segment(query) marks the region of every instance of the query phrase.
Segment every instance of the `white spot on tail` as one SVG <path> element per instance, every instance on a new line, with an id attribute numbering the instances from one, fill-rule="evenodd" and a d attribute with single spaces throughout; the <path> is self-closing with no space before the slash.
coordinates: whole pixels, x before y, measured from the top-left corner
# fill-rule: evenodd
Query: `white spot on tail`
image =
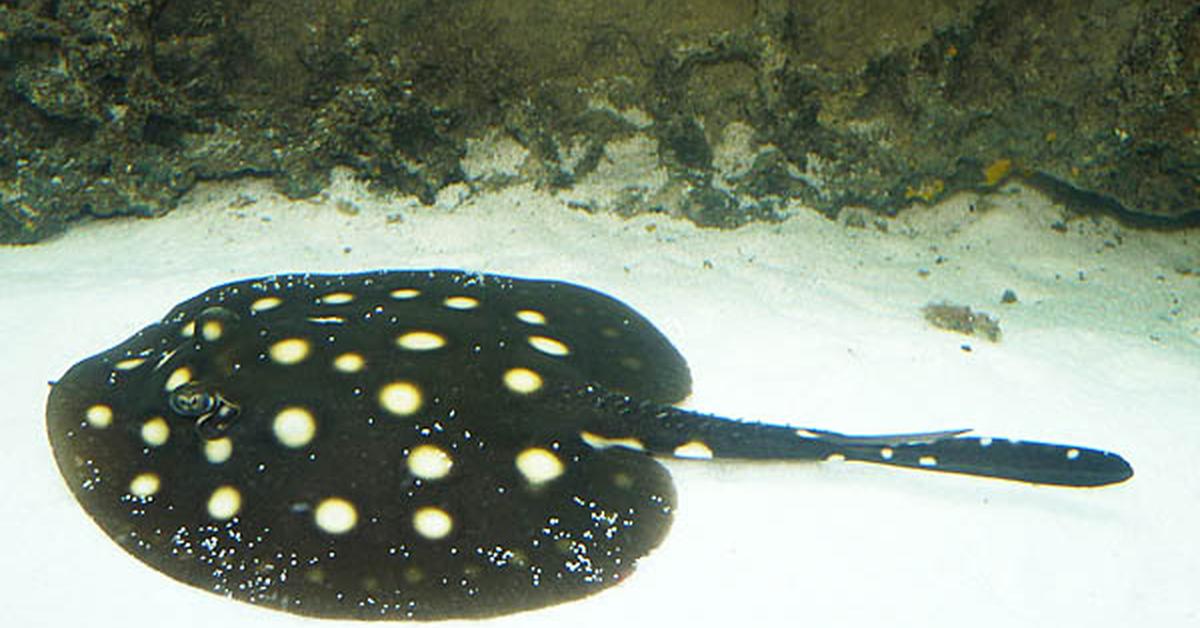
<path id="1" fill-rule="evenodd" d="M 570 352 L 569 347 L 564 343 L 556 339 L 543 336 L 530 336 L 528 339 L 529 344 L 535 349 L 543 353 L 554 356 L 567 356 Z"/>
<path id="2" fill-rule="evenodd" d="M 454 523 L 452 517 L 443 509 L 431 506 L 419 508 L 413 515 L 412 524 L 417 533 L 429 540 L 439 540 L 449 535 L 453 528 Z"/>
<path id="3" fill-rule="evenodd" d="M 399 336 L 396 340 L 397 345 L 404 349 L 416 351 L 426 351 L 438 349 L 446 345 L 446 339 L 442 336 L 436 333 L 428 331 L 412 331 Z"/>
<path id="4" fill-rule="evenodd" d="M 884 460 L 891 460 L 894 456 L 894 450 L 890 447 L 884 447 L 880 449 L 880 457 Z"/>
<path id="5" fill-rule="evenodd" d="M 612 447 L 622 447 L 637 451 L 644 451 L 644 444 L 638 439 L 630 437 L 612 438 L 603 436 L 587 431 L 584 431 L 579 434 L 583 441 L 594 449 L 604 449 Z"/>
<path id="6" fill-rule="evenodd" d="M 285 408 L 277 414 L 273 422 L 273 432 L 280 443 L 289 448 L 300 448 L 310 443 L 315 435 L 316 427 L 316 420 L 312 413 L 304 407 L 293 406 Z"/>
<path id="7" fill-rule="evenodd" d="M 383 387 L 378 394 L 378 399 L 382 407 L 390 413 L 401 416 L 411 415 L 419 410 L 422 404 L 422 394 L 419 388 L 411 382 L 403 381 L 396 381 Z"/>
<path id="8" fill-rule="evenodd" d="M 314 510 L 314 520 L 316 524 L 322 531 L 332 534 L 343 534 L 354 528 L 357 522 L 358 515 L 355 506 L 347 500 L 337 497 L 323 499 Z"/>
<path id="9" fill-rule="evenodd" d="M 232 518 L 240 511 L 242 500 L 240 492 L 233 486 L 225 485 L 214 490 L 207 503 L 207 510 L 210 517 L 220 521 L 224 521 Z"/>
<path id="10" fill-rule="evenodd" d="M 934 467 L 938 465 L 938 461 L 936 457 L 931 455 L 927 455 L 919 457 L 918 462 L 919 465 L 925 467 Z"/>
<path id="11" fill-rule="evenodd" d="M 708 460 L 714 458 L 714 451 L 702 441 L 694 440 L 674 448 L 673 455 L 680 458 Z"/>
<path id="12" fill-rule="evenodd" d="M 530 483 L 536 485 L 551 481 L 561 476 L 564 471 L 564 465 L 558 457 L 547 449 L 534 447 L 526 449 L 519 453 L 515 460 L 516 467 L 523 477 Z"/>
<path id="13" fill-rule="evenodd" d="M 89 425 L 95 428 L 102 429 L 107 428 L 113 422 L 113 411 L 108 405 L 100 404 L 89 406 L 85 412 L 85 419 Z"/>
<path id="14" fill-rule="evenodd" d="M 274 343 L 269 349 L 269 355 L 272 360 L 278 364 L 283 365 L 292 365 L 300 363 L 309 355 L 311 347 L 309 341 L 301 338 L 289 338 Z"/>
<path id="15" fill-rule="evenodd" d="M 526 368 L 513 368 L 505 372 L 503 376 L 504 385 L 513 392 L 520 394 L 529 394 L 537 391 L 542 387 L 543 381 L 540 375 L 534 371 Z"/>
<path id="16" fill-rule="evenodd" d="M 170 435 L 170 430 L 168 425 L 163 417 L 157 416 L 144 422 L 141 429 L 141 437 L 146 444 L 152 447 L 158 447 L 166 443 Z"/>
<path id="17" fill-rule="evenodd" d="M 453 460 L 447 452 L 435 445 L 424 444 L 413 448 L 406 459 L 406 466 L 414 476 L 426 480 L 435 480 L 440 479 L 448 475 L 453 465 Z"/>
<path id="18" fill-rule="evenodd" d="M 1081 453 L 1079 449 L 1073 448 L 1066 450 L 1066 458 L 1069 460 L 1074 460 L 1078 459 Z"/>

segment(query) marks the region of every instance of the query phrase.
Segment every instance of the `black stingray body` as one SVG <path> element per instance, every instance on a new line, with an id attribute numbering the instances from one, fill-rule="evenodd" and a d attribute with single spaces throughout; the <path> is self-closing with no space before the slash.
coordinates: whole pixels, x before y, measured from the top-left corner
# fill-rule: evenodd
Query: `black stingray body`
<path id="1" fill-rule="evenodd" d="M 1071 446 L 964 437 L 958 432 L 861 437 L 705 416 L 671 407 L 689 393 L 690 377 L 684 360 L 661 333 L 627 305 L 590 289 L 564 283 L 439 270 L 375 272 L 345 275 L 283 275 L 224 284 L 189 300 L 122 344 L 74 365 L 52 388 L 47 411 L 48 434 L 61 472 L 85 510 L 123 548 L 167 575 L 205 590 L 292 612 L 323 617 L 429 619 L 487 616 L 534 608 L 588 595 L 623 580 L 667 532 L 676 500 L 670 477 L 650 453 L 695 458 L 846 459 L 1051 484 L 1093 486 L 1122 481 L 1133 471 L 1115 454 Z"/>

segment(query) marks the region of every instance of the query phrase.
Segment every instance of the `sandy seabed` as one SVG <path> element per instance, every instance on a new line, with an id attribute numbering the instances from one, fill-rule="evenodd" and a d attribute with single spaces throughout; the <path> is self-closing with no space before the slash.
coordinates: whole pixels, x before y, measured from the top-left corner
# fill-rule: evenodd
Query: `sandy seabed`
<path id="1" fill-rule="evenodd" d="M 965 195 L 855 229 L 797 209 L 786 222 L 718 232 L 660 215 L 625 219 L 566 210 L 564 200 L 522 186 L 471 195 L 461 186 L 448 188 L 434 207 L 374 195 L 342 177 L 322 197 L 290 202 L 256 181 L 203 187 L 165 219 L 95 222 L 39 246 L 0 249 L 0 325 L 6 341 L 0 381 L 6 408 L 0 426 L 7 505 L 0 524 L 5 624 L 13 626 L 295 626 L 312 621 L 239 604 L 177 584 L 129 557 L 92 524 L 73 500 L 53 464 L 42 422 L 48 383 L 75 362 L 119 342 L 187 297 L 220 282 L 277 272 L 449 267 L 580 282 L 623 299 L 661 327 L 689 360 L 696 384 L 687 406 L 707 412 L 860 433 L 975 427 L 981 434 L 1087 445 L 1117 451 L 1132 461 L 1137 475 L 1124 485 L 1094 490 L 1060 489 L 861 465 L 667 461 L 677 483 L 679 506 L 673 531 L 628 582 L 583 601 L 485 622 L 486 626 L 877 626 L 1183 626 L 1200 622 L 1195 576 L 1200 554 L 1200 233 L 1134 232 L 1105 219 L 1064 220 L 1064 210 L 1016 184 L 984 197 Z M 941 300 L 970 306 L 998 317 L 1004 337 L 997 343 L 931 328 L 920 307 Z M 999 303 L 1005 289 L 1017 294 L 1015 304 Z"/>

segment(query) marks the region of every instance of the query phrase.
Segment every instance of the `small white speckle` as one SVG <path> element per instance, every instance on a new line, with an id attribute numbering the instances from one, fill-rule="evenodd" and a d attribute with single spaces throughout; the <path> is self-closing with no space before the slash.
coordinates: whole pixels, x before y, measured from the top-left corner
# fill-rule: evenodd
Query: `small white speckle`
<path id="1" fill-rule="evenodd" d="M 844 462 L 846 459 L 846 455 L 839 453 L 835 453 L 828 455 L 825 459 L 826 462 Z"/>
<path id="2" fill-rule="evenodd" d="M 170 435 L 170 431 L 169 426 L 163 417 L 157 416 L 149 419 L 143 423 L 141 430 L 141 437 L 146 444 L 152 447 L 158 447 L 166 443 Z"/>
<path id="3" fill-rule="evenodd" d="M 422 394 L 419 388 L 411 382 L 403 381 L 397 381 L 384 386 L 378 394 L 378 399 L 382 407 L 389 412 L 396 415 L 405 416 L 413 414 L 419 410 L 422 404 Z"/>
<path id="4" fill-rule="evenodd" d="M 251 312 L 261 312 L 273 309 L 282 304 L 282 299 L 274 296 L 268 296 L 255 300 L 250 307 Z"/>
<path id="5" fill-rule="evenodd" d="M 555 339 L 543 336 L 530 336 L 528 339 L 529 344 L 535 349 L 543 353 L 554 356 L 567 356 L 570 352 L 569 347 L 564 343 Z"/>
<path id="6" fill-rule="evenodd" d="M 535 485 L 542 484 L 553 480 L 561 476 L 564 471 L 564 465 L 558 457 L 547 449 L 535 447 L 522 450 L 515 459 L 515 464 L 518 470 L 528 483 Z"/>
<path id="7" fill-rule="evenodd" d="M 1066 451 L 1066 458 L 1069 460 L 1075 460 L 1079 458 L 1081 451 L 1075 448 L 1071 448 Z"/>
<path id="8" fill-rule="evenodd" d="M 989 437 L 982 437 L 978 440 L 981 447 L 989 447 L 993 442 L 993 438 Z"/>
<path id="9" fill-rule="evenodd" d="M 476 308 L 479 304 L 479 300 L 472 297 L 462 296 L 453 296 L 445 299 L 443 303 L 445 307 L 458 310 L 467 310 Z"/>
<path id="10" fill-rule="evenodd" d="M 426 351 L 438 349 L 446 345 L 446 339 L 442 336 L 436 333 L 427 331 L 413 331 L 400 335 L 396 340 L 397 345 L 404 349 L 416 351 Z"/>
<path id="11" fill-rule="evenodd" d="M 412 525 L 417 533 L 429 540 L 439 540 L 449 535 L 453 528 L 454 523 L 452 517 L 443 509 L 431 506 L 427 506 L 416 510 L 413 516 Z"/>
<path id="12" fill-rule="evenodd" d="M 365 365 L 365 360 L 363 356 L 357 353 L 345 353 L 336 357 L 333 363 L 335 370 L 345 373 L 355 373 L 361 371 Z"/>
<path id="13" fill-rule="evenodd" d="M 276 415 L 273 424 L 273 432 L 280 443 L 289 448 L 300 448 L 311 442 L 316 433 L 316 419 L 308 409 L 298 406 L 286 407 Z"/>
<path id="14" fill-rule="evenodd" d="M 427 480 L 435 480 L 440 479 L 448 475 L 453 465 L 453 460 L 449 454 L 439 447 L 427 444 L 423 444 L 413 448 L 406 459 L 406 465 L 410 472 L 416 477 Z"/>
<path id="15" fill-rule="evenodd" d="M 185 366 L 179 368 L 172 372 L 165 382 L 164 387 L 165 391 L 172 391 L 192 381 L 193 374 L 190 368 Z"/>
<path id="16" fill-rule="evenodd" d="M 337 497 L 331 497 L 321 501 L 314 511 L 314 520 L 319 529 L 331 534 L 344 534 L 355 527 L 358 517 L 356 507 L 347 500 Z"/>
<path id="17" fill-rule="evenodd" d="M 919 457 L 918 462 L 919 465 L 925 467 L 934 467 L 938 465 L 938 461 L 936 457 L 929 455 Z"/>
<path id="18" fill-rule="evenodd" d="M 289 338 L 277 342 L 271 345 L 269 349 L 269 354 L 272 360 L 278 364 L 285 365 L 293 365 L 302 362 L 309 354 L 311 345 L 307 340 L 300 338 Z"/>
<path id="19" fill-rule="evenodd" d="M 504 385 L 510 390 L 519 394 L 529 394 L 537 391 L 542 387 L 543 381 L 540 375 L 534 371 L 526 368 L 512 368 L 505 372 L 503 378 Z"/>
<path id="20" fill-rule="evenodd" d="M 515 315 L 518 320 L 531 325 L 545 325 L 547 322 L 545 315 L 540 311 L 529 309 L 524 309 L 516 312 Z"/>
<path id="21" fill-rule="evenodd" d="M 890 447 L 884 447 L 880 449 L 880 457 L 884 460 L 891 460 L 894 456 L 894 450 Z"/>
<path id="22" fill-rule="evenodd" d="M 222 437 L 217 439 L 206 441 L 204 447 L 204 454 L 206 459 L 213 464 L 220 464 L 225 462 L 232 456 L 232 440 L 228 437 Z"/>
<path id="23" fill-rule="evenodd" d="M 221 521 L 232 519 L 240 510 L 242 497 L 239 491 L 233 486 L 225 485 L 214 490 L 207 503 L 207 510 L 211 518 Z"/>
<path id="24" fill-rule="evenodd" d="M 322 304 L 329 305 L 338 305 L 350 303 L 355 300 L 355 295 L 347 292 L 336 292 L 334 293 L 326 294 L 319 299 Z"/>
<path id="25" fill-rule="evenodd" d="M 145 498 L 153 495 L 157 493 L 161 486 L 161 481 L 157 474 L 150 472 L 145 472 L 139 474 L 132 479 L 129 486 L 129 492 L 138 497 Z"/>
<path id="26" fill-rule="evenodd" d="M 95 428 L 102 429 L 107 428 L 113 422 L 113 413 L 110 406 L 102 404 L 97 404 L 89 407 L 85 412 L 85 419 L 90 426 Z"/>
<path id="27" fill-rule="evenodd" d="M 673 452 L 674 456 L 681 458 L 707 460 L 713 458 L 714 454 L 712 450 L 708 445 L 701 441 L 693 440 L 679 446 L 675 448 Z"/>

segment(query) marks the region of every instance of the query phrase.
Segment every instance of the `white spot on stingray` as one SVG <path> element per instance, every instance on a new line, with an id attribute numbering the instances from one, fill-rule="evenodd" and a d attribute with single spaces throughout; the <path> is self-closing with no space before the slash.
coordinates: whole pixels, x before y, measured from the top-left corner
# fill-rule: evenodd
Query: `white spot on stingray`
<path id="1" fill-rule="evenodd" d="M 416 477 L 427 480 L 435 480 L 440 479 L 448 475 L 453 465 L 453 460 L 447 452 L 435 445 L 423 444 L 412 449 L 406 460 L 406 465 L 409 471 Z"/>
<path id="2" fill-rule="evenodd" d="M 307 317 L 306 319 L 308 322 L 320 325 L 338 325 L 345 324 L 346 320 L 345 318 L 338 316 L 322 316 L 318 317 Z"/>
<path id="3" fill-rule="evenodd" d="M 826 457 L 825 460 L 827 462 L 844 462 L 846 459 L 846 455 L 839 453 L 833 453 Z"/>
<path id="4" fill-rule="evenodd" d="M 269 349 L 269 354 L 272 360 L 277 363 L 283 365 L 293 365 L 305 360 L 309 353 L 311 345 L 307 340 L 300 338 L 289 338 L 274 343 Z"/>
<path id="5" fill-rule="evenodd" d="M 345 373 L 354 373 L 362 370 L 365 365 L 365 360 L 362 355 L 355 353 L 345 353 L 336 357 L 333 362 L 335 370 Z"/>
<path id="6" fill-rule="evenodd" d="M 186 366 L 175 369 L 167 379 L 164 385 L 165 391 L 172 391 L 192 381 L 193 374 L 189 367 Z"/>
<path id="7" fill-rule="evenodd" d="M 196 325 L 194 320 L 190 321 L 183 326 L 180 331 L 180 335 L 185 338 L 190 338 L 195 335 Z"/>
<path id="8" fill-rule="evenodd" d="M 529 309 L 524 309 L 516 312 L 515 315 L 518 320 L 531 325 L 545 325 L 547 322 L 545 315 L 540 311 Z"/>
<path id="9" fill-rule="evenodd" d="M 925 467 L 934 467 L 938 465 L 938 461 L 936 457 L 931 455 L 927 455 L 923 456 L 920 456 L 918 460 L 918 465 Z"/>
<path id="10" fill-rule="evenodd" d="M 410 415 L 418 411 L 422 404 L 422 394 L 419 388 L 411 382 L 403 381 L 397 381 L 384 386 L 378 394 L 378 399 L 382 407 L 390 413 L 402 416 Z"/>
<path id="11" fill-rule="evenodd" d="M 1078 459 L 1081 453 L 1079 449 L 1072 448 L 1067 450 L 1065 455 L 1068 460 L 1074 460 Z"/>
<path id="12" fill-rule="evenodd" d="M 675 448 L 673 452 L 674 456 L 682 458 L 709 460 L 713 458 L 714 454 L 711 448 L 703 442 L 697 440 L 693 440 L 686 443 Z"/>
<path id="13" fill-rule="evenodd" d="M 419 508 L 413 515 L 412 524 L 416 532 L 427 539 L 432 540 L 442 539 L 449 535 L 453 528 L 454 523 L 452 517 L 443 509 L 431 506 Z"/>
<path id="14" fill-rule="evenodd" d="M 530 483 L 536 485 L 551 481 L 561 476 L 564 471 L 564 465 L 556 455 L 543 448 L 533 447 L 520 451 L 515 460 L 515 465 L 523 477 Z"/>
<path id="15" fill-rule="evenodd" d="M 281 305 L 283 301 L 278 297 L 272 296 L 268 296 L 257 299 L 251 304 L 250 309 L 254 313 L 266 311 L 273 309 Z"/>
<path id="16" fill-rule="evenodd" d="M 479 300 L 475 298 L 466 296 L 453 296 L 447 298 L 443 301 L 443 305 L 448 308 L 459 310 L 467 310 L 476 308 L 479 304 Z"/>
<path id="17" fill-rule="evenodd" d="M 323 500 L 319 503 L 314 511 L 314 520 L 316 524 L 322 531 L 332 534 L 342 534 L 348 532 L 356 525 L 358 516 L 355 506 L 349 501 L 339 497 L 331 497 Z"/>
<path id="18" fill-rule="evenodd" d="M 510 369 L 503 374 L 503 382 L 508 389 L 519 394 L 530 394 L 540 389 L 543 385 L 543 381 L 540 375 L 531 369 L 517 367 Z"/>
<path id="19" fill-rule="evenodd" d="M 113 422 L 113 413 L 110 406 L 102 404 L 95 404 L 86 409 L 85 414 L 85 419 L 89 425 L 95 428 L 102 429 L 107 428 Z"/>
<path id="20" fill-rule="evenodd" d="M 204 447 L 204 454 L 206 459 L 213 464 L 220 464 L 225 462 L 231 457 L 233 448 L 232 441 L 229 437 L 222 437 L 217 439 L 206 441 Z"/>
<path id="21" fill-rule="evenodd" d="M 141 498 L 149 497 L 157 493 L 161 486 L 161 481 L 157 474 L 150 472 L 144 472 L 134 477 L 129 484 L 129 492 L 134 495 Z"/>
<path id="22" fill-rule="evenodd" d="M 303 447 L 313 440 L 316 429 L 316 420 L 312 413 L 304 407 L 292 406 L 284 409 L 277 414 L 273 422 L 273 432 L 280 443 L 287 447 L 294 448 Z"/>
<path id="23" fill-rule="evenodd" d="M 140 357 L 136 357 L 134 358 L 129 358 L 118 361 L 114 364 L 114 368 L 125 371 L 131 370 L 140 366 L 146 361 L 146 358 Z"/>
<path id="24" fill-rule="evenodd" d="M 152 447 L 157 447 L 166 443 L 170 435 L 170 430 L 168 425 L 164 418 L 160 416 L 156 416 L 149 419 L 143 423 L 141 430 L 141 437 L 146 444 Z"/>
<path id="25" fill-rule="evenodd" d="M 203 339 L 210 342 L 214 342 L 220 339 L 224 333 L 224 326 L 220 321 L 214 320 L 208 320 L 210 321 L 205 321 L 201 327 L 201 335 Z"/>
<path id="26" fill-rule="evenodd" d="M 978 440 L 981 447 L 986 447 L 990 446 L 993 442 L 993 438 L 989 437 L 982 437 Z"/>
<path id="27" fill-rule="evenodd" d="M 890 447 L 882 447 L 880 450 L 880 457 L 884 460 L 891 460 L 894 456 L 894 450 Z"/>
<path id="28" fill-rule="evenodd" d="M 334 292 L 320 297 L 319 301 L 325 305 L 337 305 L 346 304 L 355 301 L 355 295 L 348 292 Z"/>
<path id="29" fill-rule="evenodd" d="M 583 441 L 594 449 L 604 449 L 612 447 L 621 447 L 637 451 L 644 451 L 644 444 L 638 439 L 631 437 L 622 437 L 614 438 L 602 436 L 588 431 L 583 431 L 579 434 Z"/>
<path id="30" fill-rule="evenodd" d="M 396 340 L 397 345 L 404 349 L 416 351 L 423 351 L 434 350 L 443 347 L 446 343 L 446 339 L 442 336 L 436 333 L 427 331 L 413 331 L 400 335 Z"/>
<path id="31" fill-rule="evenodd" d="M 569 347 L 564 343 L 558 340 L 544 336 L 530 336 L 528 339 L 529 344 L 535 349 L 543 353 L 554 356 L 567 356 L 570 352 Z"/>
<path id="32" fill-rule="evenodd" d="M 240 510 L 242 499 L 240 492 L 234 486 L 224 485 L 213 491 L 207 503 L 207 509 L 209 516 L 216 520 L 223 521 L 230 519 L 236 515 Z"/>
<path id="33" fill-rule="evenodd" d="M 390 292 L 391 297 L 398 300 L 406 300 L 414 298 L 420 295 L 420 290 L 409 288 L 400 288 L 402 289 L 397 289 Z"/>

